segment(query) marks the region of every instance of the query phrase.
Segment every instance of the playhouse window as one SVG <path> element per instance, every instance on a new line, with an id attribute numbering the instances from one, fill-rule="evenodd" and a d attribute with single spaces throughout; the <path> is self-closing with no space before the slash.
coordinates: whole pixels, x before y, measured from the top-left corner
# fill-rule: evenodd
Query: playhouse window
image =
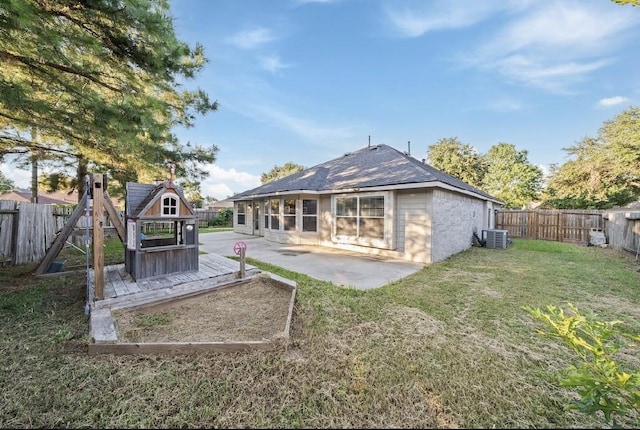
<path id="1" fill-rule="evenodd" d="M 182 226 L 183 222 L 179 221 L 170 221 L 166 222 L 158 221 L 143 221 L 141 224 L 140 238 L 142 248 L 149 248 L 165 246 L 181 245 L 184 243 L 183 240 Z"/>
<path id="2" fill-rule="evenodd" d="M 177 217 L 179 214 L 179 200 L 177 195 L 171 194 L 165 194 L 162 198 L 161 209 L 161 213 L 163 217 Z"/>

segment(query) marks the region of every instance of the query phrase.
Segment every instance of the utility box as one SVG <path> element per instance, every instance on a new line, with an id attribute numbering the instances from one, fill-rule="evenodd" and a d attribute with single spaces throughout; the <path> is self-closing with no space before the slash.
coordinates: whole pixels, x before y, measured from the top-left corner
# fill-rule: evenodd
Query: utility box
<path id="1" fill-rule="evenodd" d="M 483 230 L 483 240 L 485 240 L 485 247 L 493 249 L 506 249 L 508 245 L 508 230 L 489 229 L 491 230 Z"/>

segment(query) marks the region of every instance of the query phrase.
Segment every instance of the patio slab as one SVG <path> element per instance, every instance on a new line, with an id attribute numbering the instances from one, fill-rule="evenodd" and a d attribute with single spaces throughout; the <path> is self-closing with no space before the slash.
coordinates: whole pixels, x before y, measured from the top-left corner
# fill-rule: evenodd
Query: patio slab
<path id="1" fill-rule="evenodd" d="M 233 232 L 216 232 L 199 234 L 200 250 L 224 256 L 234 256 L 234 245 L 238 242 L 243 242 L 247 245 L 246 256 L 293 271 L 305 274 L 314 278 L 340 285 L 365 290 L 382 286 L 410 275 L 423 268 L 424 264 L 409 262 L 401 260 L 378 257 L 342 250 L 319 246 L 281 244 L 268 241 L 262 237 L 241 234 Z"/>

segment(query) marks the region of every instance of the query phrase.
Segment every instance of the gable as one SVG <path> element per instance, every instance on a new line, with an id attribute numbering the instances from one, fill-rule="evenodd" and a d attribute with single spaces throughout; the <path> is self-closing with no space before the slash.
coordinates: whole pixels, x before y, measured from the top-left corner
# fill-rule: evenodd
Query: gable
<path id="1" fill-rule="evenodd" d="M 145 217 L 158 218 L 197 217 L 195 212 L 184 196 L 180 187 L 170 185 L 166 182 L 157 185 L 130 183 L 126 184 L 127 195 L 126 200 L 126 214 L 128 218 L 141 218 Z M 175 202 L 175 211 L 168 213 L 165 207 L 166 198 Z"/>

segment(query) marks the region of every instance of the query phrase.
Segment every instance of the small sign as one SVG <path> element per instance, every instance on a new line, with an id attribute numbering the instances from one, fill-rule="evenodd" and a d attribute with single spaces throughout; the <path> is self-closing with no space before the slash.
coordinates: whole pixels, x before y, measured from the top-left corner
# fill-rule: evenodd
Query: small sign
<path id="1" fill-rule="evenodd" d="M 127 249 L 131 250 L 135 250 L 136 248 L 137 235 L 136 232 L 136 222 L 133 220 L 128 220 L 127 225 Z"/>
<path id="2" fill-rule="evenodd" d="M 236 255 L 240 255 L 241 251 L 241 249 L 246 249 L 247 247 L 246 243 L 241 241 L 234 243 L 234 245 L 233 250 Z"/>

